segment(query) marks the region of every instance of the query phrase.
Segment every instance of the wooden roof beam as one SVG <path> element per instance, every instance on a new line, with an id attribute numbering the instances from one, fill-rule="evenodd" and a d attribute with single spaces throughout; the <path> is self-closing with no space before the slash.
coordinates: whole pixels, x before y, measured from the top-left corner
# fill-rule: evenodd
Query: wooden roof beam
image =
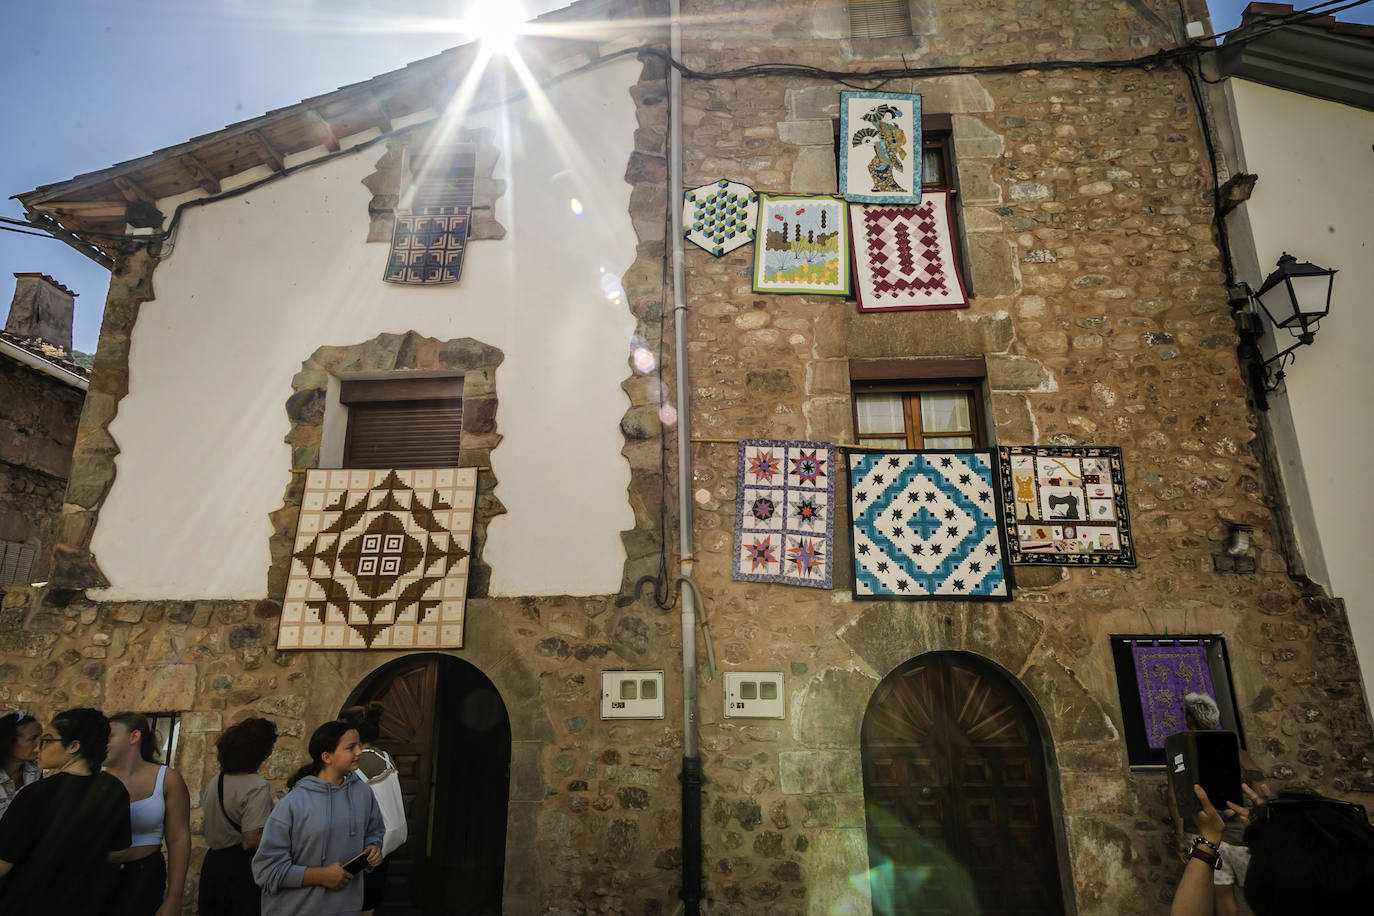
<path id="1" fill-rule="evenodd" d="M 373 115 L 374 123 L 383 134 L 390 133 L 393 129 L 390 118 L 387 114 L 381 101 L 375 92 L 369 92 L 364 95 L 367 106 Z"/>
<path id="2" fill-rule="evenodd" d="M 205 164 L 192 153 L 187 153 L 178 157 L 178 161 L 194 181 L 211 196 L 218 196 L 221 192 L 221 185 L 219 180 L 208 168 Z"/>
<path id="3" fill-rule="evenodd" d="M 127 202 L 143 202 L 156 206 L 157 199 L 134 180 L 126 176 L 118 176 L 113 178 L 113 183 Z"/>
<path id="4" fill-rule="evenodd" d="M 283 155 L 273 147 L 261 130 L 252 130 L 248 134 L 258 146 L 260 151 L 275 172 L 283 172 L 285 168 Z"/>
<path id="5" fill-rule="evenodd" d="M 321 143 L 331 152 L 339 152 L 341 147 L 339 139 L 329 121 L 314 108 L 307 108 L 302 111 L 308 120 L 314 124 Z"/>

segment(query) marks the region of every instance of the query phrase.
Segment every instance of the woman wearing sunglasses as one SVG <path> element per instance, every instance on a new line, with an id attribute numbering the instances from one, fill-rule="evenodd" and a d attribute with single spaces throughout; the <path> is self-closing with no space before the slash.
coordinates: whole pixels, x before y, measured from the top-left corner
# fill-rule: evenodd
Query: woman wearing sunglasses
<path id="1" fill-rule="evenodd" d="M 39 736 L 38 765 L 55 773 L 19 791 L 0 823 L 0 913 L 60 913 L 64 916 L 94 916 L 101 911 L 116 873 L 109 856 L 130 846 L 129 794 L 119 779 L 101 772 L 110 732 L 109 720 L 95 708 L 75 708 L 59 713 Z"/>
<path id="2" fill-rule="evenodd" d="M 9 806 L 19 789 L 39 779 L 42 773 L 37 765 L 38 743 L 41 733 L 41 724 L 31 716 L 21 712 L 12 712 L 0 718 L 0 818 Z"/>

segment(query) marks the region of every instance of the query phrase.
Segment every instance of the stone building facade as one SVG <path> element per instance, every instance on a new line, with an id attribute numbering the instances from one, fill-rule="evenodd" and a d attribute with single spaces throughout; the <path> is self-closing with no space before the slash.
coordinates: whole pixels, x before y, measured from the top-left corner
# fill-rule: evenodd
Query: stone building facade
<path id="1" fill-rule="evenodd" d="M 926 114 L 947 116 L 970 306 L 960 310 L 865 315 L 839 297 L 754 294 L 749 248 L 719 258 L 688 249 L 686 289 L 692 443 L 697 578 L 722 671 L 782 671 L 785 719 L 727 719 L 720 681 L 702 680 L 699 719 L 705 775 L 704 892 L 716 914 L 873 912 L 869 832 L 877 812 L 865 804 L 864 718 L 881 685 L 914 658 L 971 659 L 1018 695 L 1039 732 L 1059 886 L 1067 913 L 1154 913 L 1164 908 L 1178 875 L 1159 771 L 1131 768 L 1109 637 L 1120 634 L 1224 636 L 1240 718 L 1272 785 L 1302 785 L 1367 803 L 1374 792 L 1374 748 L 1342 604 L 1296 585 L 1269 535 L 1274 504 L 1250 447 L 1254 428 L 1213 231 L 1210 165 L 1186 75 L 1165 61 L 1103 66 L 1173 46 L 1168 3 L 913 4 L 913 38 L 852 41 L 840 0 L 790 0 L 771 5 L 709 0 L 684 4 L 686 186 L 728 178 L 762 190 L 833 194 L 840 75 L 734 73 L 748 64 L 801 61 L 832 72 L 910 66 L 882 88 L 922 94 Z M 480 403 L 468 465 L 491 468 L 475 522 L 474 568 L 463 649 L 437 653 L 478 670 L 501 699 L 510 724 L 502 906 L 507 913 L 671 913 L 681 882 L 679 621 L 636 584 L 673 563 L 672 429 L 659 421 L 673 376 L 623 368 L 623 412 L 612 430 L 588 423 L 586 436 L 614 436 L 629 470 L 618 591 L 509 591 L 499 569 L 519 559 L 493 545 L 503 519 L 525 511 L 501 464 L 523 421 L 504 406 L 525 378 L 508 372 L 520 344 L 500 345 L 456 319 L 426 319 L 407 329 L 316 341 L 262 399 L 272 406 L 263 422 L 290 445 L 253 543 L 228 545 L 259 557 L 260 591 L 226 596 L 124 583 L 103 566 L 96 529 L 121 530 L 109 507 L 131 463 L 116 417 L 136 408 L 143 377 L 130 341 L 194 247 L 189 234 L 163 263 L 145 249 L 122 253 L 111 287 L 50 589 L 7 590 L 0 625 L 2 699 L 48 713 L 76 703 L 179 711 L 182 767 L 194 797 L 214 770 L 208 744 L 222 727 L 247 715 L 271 715 L 284 734 L 266 770 L 277 781 L 298 763 L 311 728 L 418 657 L 397 651 L 280 651 L 275 648 L 286 556 L 306 469 L 323 466 L 331 375 L 462 372 Z M 731 580 L 737 438 L 856 441 L 852 383 L 880 361 L 888 368 L 936 360 L 985 365 L 978 383 L 994 444 L 1117 445 L 1123 449 L 1138 560 L 1135 569 L 1018 567 L 1011 602 L 855 601 L 843 559 L 832 591 Z M 662 58 L 645 56 L 622 88 L 634 102 L 623 163 L 633 237 L 618 296 L 643 347 L 660 355 L 673 318 L 665 285 L 668 109 Z M 602 671 L 664 669 L 669 713 L 663 720 L 602 720 L 597 712 Z M 1220 563 L 1230 522 L 1255 526 L 1251 564 Z M 521 224 L 504 221 L 507 243 L 521 248 Z M 576 5 L 569 14 L 605 14 L 608 4 Z M 849 551 L 841 517 L 834 553 Z"/>
<path id="2" fill-rule="evenodd" d="M 72 344 L 73 294 L 46 274 L 20 274 L 4 331 L 0 333 L 0 543 L 0 583 L 45 581 L 49 572 L 88 375 L 88 370 L 73 361 Z"/>

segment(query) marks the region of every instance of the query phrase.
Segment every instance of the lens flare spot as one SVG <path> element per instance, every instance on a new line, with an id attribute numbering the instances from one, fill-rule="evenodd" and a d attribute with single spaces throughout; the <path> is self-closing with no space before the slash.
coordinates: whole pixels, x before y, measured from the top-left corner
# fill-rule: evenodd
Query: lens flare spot
<path id="1" fill-rule="evenodd" d="M 672 405 L 664 404 L 659 408 L 658 415 L 661 423 L 667 426 L 674 425 L 677 421 L 677 410 Z"/>
<path id="2" fill-rule="evenodd" d="M 632 352 L 632 360 L 636 369 L 642 373 L 646 374 L 652 372 L 656 366 L 656 360 L 653 352 L 646 347 L 641 346 L 635 348 Z"/>
<path id="3" fill-rule="evenodd" d="M 620 299 L 624 296 L 624 290 L 619 277 L 612 273 L 603 273 L 600 280 L 602 291 L 606 298 L 616 304 L 619 304 Z"/>
<path id="4" fill-rule="evenodd" d="M 580 200 L 574 197 L 570 199 L 569 204 L 571 212 L 576 216 L 581 217 L 584 212 L 584 208 Z"/>

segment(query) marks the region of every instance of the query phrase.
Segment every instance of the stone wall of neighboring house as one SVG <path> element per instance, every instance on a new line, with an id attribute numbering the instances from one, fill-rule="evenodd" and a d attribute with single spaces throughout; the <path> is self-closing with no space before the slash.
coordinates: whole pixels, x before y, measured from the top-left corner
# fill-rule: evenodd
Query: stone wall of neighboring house
<path id="1" fill-rule="evenodd" d="M 1212 231 L 1208 167 L 1186 80 L 1172 69 L 1080 69 L 896 80 L 883 88 L 924 93 L 926 112 L 950 115 L 973 304 L 963 311 L 862 315 L 841 298 L 752 294 L 750 248 L 719 258 L 687 249 L 692 433 L 707 439 L 804 437 L 852 443 L 850 358 L 984 357 L 997 443 L 1121 445 L 1140 564 L 1135 569 L 1018 569 L 1015 600 L 1001 603 L 852 601 L 841 515 L 835 591 L 731 581 L 736 449 L 728 441 L 693 444 L 698 575 L 721 669 L 784 671 L 787 720 L 724 719 L 720 679 L 701 684 L 700 719 L 705 775 L 705 889 L 713 914 L 867 912 L 870 906 L 858 727 L 878 682 L 908 659 L 939 649 L 976 654 L 1008 673 L 1040 714 L 1077 913 L 1158 913 L 1178 878 L 1159 774 L 1128 769 L 1108 636 L 1118 633 L 1209 633 L 1226 637 L 1242 720 L 1272 786 L 1303 784 L 1368 803 L 1374 793 L 1374 752 L 1341 603 L 1301 595 L 1269 538 L 1270 505 L 1248 445 L 1254 433 Z M 620 593 L 588 597 L 470 597 L 465 648 L 453 653 L 489 676 L 509 710 L 513 735 L 504 905 L 511 913 L 672 913 L 680 879 L 679 618 L 634 593 L 638 578 L 657 572 L 660 535 L 675 524 L 674 460 L 656 415 L 674 380 L 626 370 L 621 427 L 633 514 Z M 184 712 L 182 763 L 194 796 L 208 775 L 206 744 L 223 725 L 254 713 L 276 718 L 284 735 L 266 769 L 278 781 L 299 761 L 308 732 L 396 653 L 276 651 L 277 595 L 261 600 L 96 600 L 80 591 L 101 582 L 89 535 L 116 469 L 109 425 L 129 389 L 129 334 L 142 303 L 152 298 L 155 261 L 141 255 L 123 258 L 113 280 L 59 548 L 59 588 L 7 592 L 0 615 L 0 701 L 50 712 L 68 705 L 152 706 Z M 772 77 L 686 81 L 687 185 L 731 178 L 764 190 L 834 193 L 833 129 L 840 87 L 831 80 Z M 1002 5 L 926 4 L 922 48 L 953 35 L 940 60 L 1012 60 L 1070 49 L 1080 56 L 1160 46 L 1162 32 L 1127 2 L 1048 4 L 1011 13 Z M 663 66 L 650 59 L 632 92 L 639 121 L 626 173 L 638 249 L 621 280 L 637 332 L 654 354 L 672 333 L 663 290 L 666 96 Z M 847 42 L 800 37 L 834 34 L 842 2 L 782 2 L 776 31 L 687 48 L 689 65 L 712 69 L 780 58 L 869 67 L 894 45 L 856 62 Z M 596 707 L 601 670 L 665 668 L 668 717 L 661 721 L 600 721 Z M 318 366 L 266 399 L 291 421 L 292 460 L 309 465 Z M 398 365 L 409 341 L 416 359 L 442 360 L 442 340 L 424 330 L 323 342 Z M 1217 572 L 1229 520 L 1256 526 L 1248 572 Z M 759 5 L 720 1 L 687 5 L 697 13 L 755 17 Z M 263 540 L 280 544 L 291 524 L 292 483 Z M 503 345 L 494 391 L 502 403 L 521 380 L 502 377 L 512 352 Z M 298 355 L 292 372 L 341 354 L 311 349 Z M 494 569 L 503 559 L 487 548 L 480 559 Z"/>
<path id="2" fill-rule="evenodd" d="M 83 396 L 80 390 L 14 361 L 0 356 L 0 468 L 0 540 L 36 546 L 28 581 L 46 581 L 52 566 L 52 551 L 55 543 Z"/>

